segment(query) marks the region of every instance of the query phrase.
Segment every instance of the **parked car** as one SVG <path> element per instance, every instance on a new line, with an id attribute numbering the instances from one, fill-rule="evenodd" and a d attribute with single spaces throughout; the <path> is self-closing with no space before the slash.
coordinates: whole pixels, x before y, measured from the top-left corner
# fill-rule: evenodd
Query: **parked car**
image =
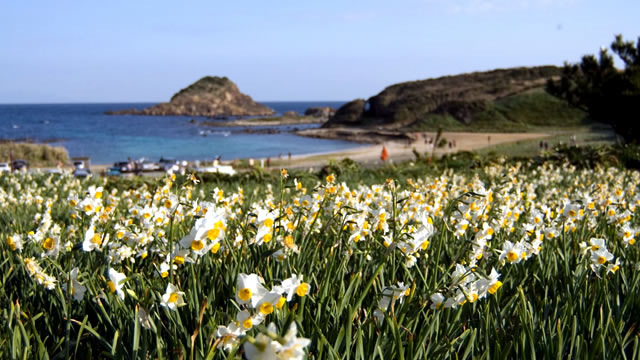
<path id="1" fill-rule="evenodd" d="M 115 162 L 113 166 L 114 168 L 118 168 L 121 173 L 125 173 L 133 171 L 132 165 L 128 162 Z"/>
<path id="2" fill-rule="evenodd" d="M 75 177 L 82 178 L 86 178 L 91 176 L 91 171 L 85 168 L 81 168 L 77 167 L 73 172 L 73 174 Z"/>
<path id="3" fill-rule="evenodd" d="M 161 157 L 160 161 L 159 162 L 160 169 L 166 172 L 178 172 L 180 168 L 177 160 L 171 158 L 167 158 Z"/>
<path id="4" fill-rule="evenodd" d="M 236 172 L 231 165 L 214 165 L 212 166 L 204 166 L 195 168 L 195 171 L 199 173 L 217 173 L 229 175 L 234 175 L 237 173 Z"/>
<path id="5" fill-rule="evenodd" d="M 73 164 L 74 168 L 85 168 L 85 163 L 82 161 L 74 161 Z"/>
<path id="6" fill-rule="evenodd" d="M 161 166 L 156 163 L 149 160 L 143 159 L 141 159 L 138 164 L 140 170 L 143 171 L 157 171 L 161 170 Z"/>
<path id="7" fill-rule="evenodd" d="M 62 169 L 58 168 L 50 168 L 52 169 L 48 169 L 47 172 L 49 174 L 63 174 L 63 173 Z"/>
<path id="8" fill-rule="evenodd" d="M 116 167 L 111 167 L 107 169 L 107 171 L 106 175 L 109 176 L 120 176 L 121 174 L 120 168 Z"/>
<path id="9" fill-rule="evenodd" d="M 0 163 L 0 173 L 5 172 L 11 172 L 11 168 L 8 163 Z"/>
<path id="10" fill-rule="evenodd" d="M 13 172 L 14 171 L 26 171 L 28 168 L 28 162 L 24 160 L 20 159 L 18 160 L 14 160 L 12 163 Z"/>

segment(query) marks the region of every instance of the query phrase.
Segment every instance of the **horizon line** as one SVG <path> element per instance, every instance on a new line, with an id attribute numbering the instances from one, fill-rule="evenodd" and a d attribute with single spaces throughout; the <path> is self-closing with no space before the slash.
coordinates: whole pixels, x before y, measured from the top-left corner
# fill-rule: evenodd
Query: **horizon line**
<path id="1" fill-rule="evenodd" d="M 91 101 L 81 102 L 77 101 L 61 102 L 4 102 L 0 101 L 0 105 L 72 105 L 103 104 L 156 104 L 165 103 L 168 101 Z M 262 103 L 285 103 L 322 102 L 342 102 L 346 103 L 352 100 L 254 100 L 255 102 Z"/>

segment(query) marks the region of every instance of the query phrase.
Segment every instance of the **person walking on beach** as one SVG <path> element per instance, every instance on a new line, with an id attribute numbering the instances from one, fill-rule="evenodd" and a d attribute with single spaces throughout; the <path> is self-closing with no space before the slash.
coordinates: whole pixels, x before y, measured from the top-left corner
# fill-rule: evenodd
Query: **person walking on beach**
<path id="1" fill-rule="evenodd" d="M 387 150 L 385 146 L 383 144 L 382 151 L 380 157 L 380 158 L 383 162 L 387 160 L 389 155 Z"/>

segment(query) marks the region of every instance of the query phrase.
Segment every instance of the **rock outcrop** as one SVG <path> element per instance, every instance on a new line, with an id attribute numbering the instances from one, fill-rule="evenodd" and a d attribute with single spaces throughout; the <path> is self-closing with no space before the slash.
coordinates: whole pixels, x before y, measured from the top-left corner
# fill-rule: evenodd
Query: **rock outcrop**
<path id="1" fill-rule="evenodd" d="M 306 109 L 304 113 L 305 116 L 311 116 L 319 118 L 328 118 L 334 115 L 336 110 L 331 107 L 311 107 L 307 109 Z"/>
<path id="2" fill-rule="evenodd" d="M 283 119 L 284 118 L 298 118 L 298 113 L 295 111 L 287 111 L 282 114 Z"/>
<path id="3" fill-rule="evenodd" d="M 111 115 L 131 114 L 138 115 L 180 115 L 213 117 L 228 116 L 264 116 L 274 114 L 273 110 L 252 100 L 250 96 L 241 93 L 236 85 L 226 77 L 216 77 L 206 76 L 175 94 L 168 103 L 161 103 L 142 110 L 133 109 L 105 112 Z"/>
<path id="4" fill-rule="evenodd" d="M 323 126 L 328 128 L 349 126 L 364 127 L 381 127 L 389 129 L 406 127 L 433 114 L 438 114 L 451 116 L 463 124 L 473 123 L 474 115 L 482 111 L 489 104 L 496 100 L 543 87 L 548 79 L 561 75 L 561 69 L 554 66 L 541 66 L 539 67 L 502 69 L 402 83 L 390 86 L 377 95 L 366 100 L 360 99 L 354 100 L 341 107 Z"/>

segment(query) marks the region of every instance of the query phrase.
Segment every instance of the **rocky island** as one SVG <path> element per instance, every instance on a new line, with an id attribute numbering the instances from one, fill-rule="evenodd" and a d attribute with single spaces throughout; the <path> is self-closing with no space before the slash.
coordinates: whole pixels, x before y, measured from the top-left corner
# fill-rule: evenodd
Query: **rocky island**
<path id="1" fill-rule="evenodd" d="M 226 77 L 206 76 L 173 95 L 169 102 L 155 105 L 145 109 L 131 109 L 105 112 L 109 115 L 122 115 L 126 114 L 141 115 L 178 115 L 215 117 L 224 116 L 265 116 L 274 114 L 273 110 L 256 102 L 249 96 L 240 92 L 236 84 Z"/>

